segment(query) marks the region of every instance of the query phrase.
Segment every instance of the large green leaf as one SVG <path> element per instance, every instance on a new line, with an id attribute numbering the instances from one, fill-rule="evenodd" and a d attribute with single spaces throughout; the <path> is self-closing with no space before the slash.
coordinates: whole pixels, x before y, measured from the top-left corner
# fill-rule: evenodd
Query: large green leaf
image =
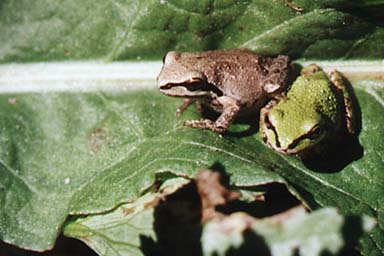
<path id="1" fill-rule="evenodd" d="M 102 212 L 112 208 L 122 202 L 134 199 L 138 194 L 152 185 L 155 172 L 171 172 L 176 174 L 191 175 L 199 168 L 208 168 L 217 162 L 236 173 L 233 178 L 238 184 L 253 185 L 268 183 L 273 181 L 285 182 L 279 175 L 266 171 L 269 169 L 284 168 L 272 152 L 262 153 L 264 146 L 256 142 L 254 150 L 259 150 L 258 159 L 252 160 L 255 152 L 249 152 L 240 145 L 231 140 L 226 140 L 213 133 L 187 129 L 183 128 L 180 120 L 176 119 L 174 112 L 179 102 L 167 99 L 153 90 L 118 93 L 88 93 L 4 94 L 0 96 L 0 139 L 1 143 L 0 152 L 1 198 L 0 227 L 2 240 L 24 247 L 39 250 L 51 248 L 61 226 L 69 213 L 78 214 Z"/>
<path id="2" fill-rule="evenodd" d="M 64 235 L 82 240 L 84 242 L 100 255 L 143 255 L 141 250 L 145 250 L 143 243 L 144 239 L 156 241 L 156 235 L 153 227 L 154 219 L 154 208 L 144 206 L 151 205 L 156 200 L 156 196 L 151 194 L 146 194 L 134 202 L 123 205 L 109 213 L 81 218 L 68 222 L 64 228 Z M 129 213 L 126 212 L 129 208 Z"/>
<path id="3" fill-rule="evenodd" d="M 328 208 L 317 210 L 308 215 L 301 207 L 276 216 L 259 220 L 253 220 L 243 213 L 234 214 L 221 221 L 214 221 L 206 225 L 203 230 L 202 239 L 204 255 L 216 255 L 221 256 L 228 255 L 254 255 L 255 251 L 259 255 L 289 256 L 294 255 L 339 255 L 342 250 L 346 247 L 351 247 L 356 239 L 361 233 L 369 231 L 373 226 L 372 220 L 366 217 L 358 218 L 350 216 L 341 216 L 336 209 Z"/>
<path id="4" fill-rule="evenodd" d="M 358 1 L 353 2 L 344 0 L 330 1 L 297 0 L 293 3 L 305 9 L 301 14 L 284 4 L 284 0 L 271 1 L 267 0 L 256 1 L 244 0 L 197 1 L 187 0 L 180 1 L 172 0 L 134 0 L 130 1 L 116 0 L 79 1 L 39 0 L 34 1 L 22 0 L 2 0 L 0 4 L 0 62 L 101 58 L 118 59 L 161 58 L 167 50 L 174 49 L 183 51 L 190 50 L 203 50 L 221 48 L 248 47 L 261 53 L 272 54 L 284 53 L 296 57 L 329 59 L 336 58 L 383 58 L 384 32 L 382 17 L 384 9 L 384 1 Z"/>
<path id="5" fill-rule="evenodd" d="M 68 214 L 82 214 L 101 213 L 114 208 L 121 203 L 133 200 L 150 187 L 158 173 L 187 176 L 193 176 L 198 169 L 219 166 L 231 176 L 231 182 L 240 187 L 247 187 L 274 182 L 284 183 L 288 181 L 312 207 L 325 206 L 336 206 L 345 214 L 368 214 L 378 219 L 378 225 L 361 243 L 366 255 L 384 253 L 383 182 L 383 164 L 384 146 L 381 139 L 383 135 L 384 82 L 361 80 L 353 82 L 362 113 L 362 129 L 358 139 L 364 153 L 348 159 L 342 169 L 339 165 L 319 169 L 292 156 L 284 156 L 274 152 L 265 146 L 257 133 L 243 136 L 220 136 L 212 132 L 190 129 L 182 126 L 182 120 L 200 117 L 192 107 L 179 119 L 174 116 L 180 100 L 168 98 L 153 90 L 109 90 L 102 92 L 70 91 L 71 86 L 78 86 L 79 82 L 68 81 L 68 86 L 65 92 L 45 92 L 40 88 L 34 93 L 4 93 L 0 95 L 0 236 L 2 240 L 26 248 L 42 250 L 51 248 Z M 0 89 L 17 91 L 11 81 L 1 80 Z M 23 79 L 16 71 L 14 75 L 21 89 Z M 231 128 L 236 130 L 248 128 L 238 124 Z M 22 64 L 22 72 L 29 72 L 28 68 Z M 38 65 L 38 69 L 44 70 L 44 66 Z M 38 77 L 38 83 L 45 79 Z"/>

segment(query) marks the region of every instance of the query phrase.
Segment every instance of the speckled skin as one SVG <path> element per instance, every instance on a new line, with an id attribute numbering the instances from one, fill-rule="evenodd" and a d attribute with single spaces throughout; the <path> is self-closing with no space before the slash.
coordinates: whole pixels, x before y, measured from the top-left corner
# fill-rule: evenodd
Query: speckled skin
<path id="1" fill-rule="evenodd" d="M 269 146 L 277 151 L 288 154 L 298 154 L 307 150 L 339 133 L 345 132 L 354 133 L 353 129 L 346 127 L 352 110 L 344 104 L 350 95 L 345 94 L 343 88 L 345 85 L 341 83 L 342 79 L 341 75 L 335 70 L 331 75 L 331 79 L 322 71 L 317 66 L 313 65 L 306 69 L 304 69 L 301 76 L 294 82 L 287 93 L 286 97 L 278 102 L 271 102 L 261 111 L 260 126 L 262 136 Z"/>
<path id="2" fill-rule="evenodd" d="M 290 61 L 288 57 L 280 55 L 275 58 L 269 57 L 264 57 L 256 54 L 249 50 L 243 49 L 235 49 L 233 50 L 221 50 L 201 52 L 189 52 L 183 53 L 169 52 L 164 59 L 164 64 L 157 80 L 160 91 L 168 96 L 183 97 L 188 99 L 179 110 L 180 113 L 192 102 L 196 101 L 222 114 L 215 122 L 207 119 L 187 121 L 186 125 L 192 127 L 208 129 L 221 133 L 225 132 L 230 124 L 237 115 L 249 115 L 253 114 L 257 115 L 259 111 L 270 99 L 279 94 L 285 89 L 290 69 Z"/>

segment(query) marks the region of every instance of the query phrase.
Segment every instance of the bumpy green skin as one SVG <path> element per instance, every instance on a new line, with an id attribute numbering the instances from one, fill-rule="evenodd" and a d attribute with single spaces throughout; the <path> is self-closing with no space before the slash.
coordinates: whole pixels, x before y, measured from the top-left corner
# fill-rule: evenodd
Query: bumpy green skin
<path id="1" fill-rule="evenodd" d="M 343 102 L 337 90 L 331 82 L 328 76 L 322 70 L 313 72 L 304 70 L 301 75 L 292 85 L 285 98 L 276 103 L 271 103 L 262 110 L 260 125 L 262 136 L 268 145 L 277 151 L 288 154 L 297 154 L 315 146 L 333 135 L 343 124 L 345 113 Z"/>

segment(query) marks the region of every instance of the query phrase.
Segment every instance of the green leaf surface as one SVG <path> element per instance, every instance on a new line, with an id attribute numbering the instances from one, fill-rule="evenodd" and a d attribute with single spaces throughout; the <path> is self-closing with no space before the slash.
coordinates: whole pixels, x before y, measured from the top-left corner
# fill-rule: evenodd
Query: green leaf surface
<path id="1" fill-rule="evenodd" d="M 82 240 L 84 242 L 96 252 L 100 255 L 143 255 L 141 249 L 144 237 L 149 240 L 156 241 L 156 236 L 153 225 L 154 219 L 154 207 L 145 207 L 146 204 L 150 204 L 156 199 L 156 195 L 152 194 L 147 194 L 130 204 L 125 204 L 109 213 L 98 215 L 92 215 L 88 217 L 76 219 L 75 221 L 68 221 L 63 230 L 64 235 L 70 237 Z M 131 210 L 127 214 L 127 209 Z"/>
<path id="2" fill-rule="evenodd" d="M 278 157 L 271 152 L 261 154 L 264 145 L 255 143 L 255 149 L 260 149 L 260 159 L 251 160 L 255 152 L 249 152 L 233 140 L 226 140 L 216 134 L 184 128 L 174 114 L 179 101 L 169 100 L 154 90 L 117 93 L 57 93 L 5 94 L 0 96 L 0 146 L 0 177 L 1 199 L 0 226 L 1 236 L 4 241 L 28 248 L 39 250 L 51 248 L 63 222 L 69 214 L 81 214 L 103 212 L 122 202 L 135 199 L 138 195 L 153 184 L 156 172 L 169 172 L 182 175 L 193 175 L 199 168 L 208 168 L 218 162 L 226 168 L 239 171 L 232 179 L 240 185 L 254 185 L 272 182 L 284 182 L 283 178 L 267 170 L 285 167 L 274 160 Z M 189 117 L 197 117 L 191 113 Z"/>
<path id="3" fill-rule="evenodd" d="M 154 59 L 160 58 L 168 51 L 172 49 L 183 51 L 246 47 L 267 54 L 288 54 L 292 57 L 327 59 L 349 58 L 356 59 L 380 59 L 384 57 L 384 26 L 383 21 L 384 1 L 348 1 L 344 0 L 330 1 L 297 0 L 292 3 L 305 10 L 299 13 L 285 4 L 283 0 L 263 0 L 259 1 L 241 0 L 199 1 L 185 0 L 181 1 L 171 0 L 136 0 L 130 1 L 114 0 L 80 1 L 38 0 L 34 1 L 22 0 L 2 0 L 0 7 L 0 62 L 82 59 L 107 59 L 112 60 L 149 58 Z"/>
<path id="4" fill-rule="evenodd" d="M 245 136 L 220 136 L 212 132 L 190 129 L 182 126 L 183 120 L 200 118 L 198 114 L 192 107 L 179 119 L 174 116 L 180 100 L 165 97 L 155 90 L 110 90 L 97 92 L 68 90 L 60 92 L 44 91 L 17 93 L 1 93 L 0 101 L 0 236 L 3 241 L 25 248 L 44 250 L 52 247 L 64 221 L 70 215 L 101 213 L 113 209 L 120 204 L 134 199 L 151 187 L 158 173 L 193 177 L 197 170 L 219 165 L 230 175 L 232 184 L 244 188 L 275 182 L 284 183 L 288 182 L 313 209 L 320 206 L 335 206 L 346 214 L 365 214 L 378 218 L 378 225 L 371 233 L 363 238 L 361 244 L 366 255 L 384 253 L 383 179 L 384 147 L 382 142 L 384 117 L 384 85 L 382 81 L 360 79 L 353 82 L 362 114 L 362 129 L 359 137 L 362 153 L 353 161 L 347 162 L 345 167 L 320 171 L 307 165 L 294 156 L 284 156 L 274 152 L 265 146 L 257 133 Z M 246 125 L 235 124 L 230 128 L 234 131 L 247 129 Z M 0 85 L 7 85 L 6 81 L 1 81 Z"/>
<path id="5" fill-rule="evenodd" d="M 250 255 L 256 252 L 259 255 L 269 255 L 280 256 L 299 255 L 314 256 L 327 254 L 328 255 L 338 255 L 347 246 L 351 246 L 363 232 L 366 232 L 373 228 L 374 223 L 371 218 L 363 217 L 348 217 L 340 215 L 335 208 L 324 208 L 308 214 L 301 207 L 276 216 L 259 220 L 253 220 L 243 213 L 234 214 L 221 221 L 213 221 L 204 226 L 202 237 L 202 242 L 204 255 L 216 255 L 220 256 L 229 255 Z"/>
<path id="6" fill-rule="evenodd" d="M 161 198 L 173 193 L 178 189 L 190 181 L 180 178 L 173 178 L 164 182 L 161 187 L 162 192 L 149 192 L 140 197 L 132 203 L 126 203 L 107 213 L 76 218 L 68 220 L 63 229 L 63 235 L 82 240 L 100 255 L 142 255 L 146 251 L 154 251 L 155 242 L 158 241 L 158 228 L 155 223 L 159 226 L 159 220 L 155 220 L 155 216 L 158 215 L 156 207 L 159 205 Z M 182 208 L 188 205 L 188 196 L 180 198 L 180 202 L 185 202 L 185 205 L 178 205 Z M 177 216 L 171 216 L 172 219 Z"/>

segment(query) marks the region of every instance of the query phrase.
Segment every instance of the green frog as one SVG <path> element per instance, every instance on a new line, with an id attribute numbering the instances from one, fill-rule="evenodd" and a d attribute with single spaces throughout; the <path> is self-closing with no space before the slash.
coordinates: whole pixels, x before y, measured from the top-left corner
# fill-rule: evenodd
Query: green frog
<path id="1" fill-rule="evenodd" d="M 338 140 L 344 137 L 348 134 L 356 134 L 356 119 L 353 108 L 352 93 L 350 85 L 346 82 L 345 78 L 336 70 L 331 72 L 329 76 L 316 65 L 313 64 L 308 67 L 303 69 L 300 76 L 296 80 L 290 87 L 285 95 L 278 100 L 274 100 L 270 102 L 261 110 L 260 117 L 260 128 L 261 136 L 268 146 L 277 151 L 286 154 L 292 154 L 303 155 L 315 148 L 320 148 L 328 142 Z"/>

